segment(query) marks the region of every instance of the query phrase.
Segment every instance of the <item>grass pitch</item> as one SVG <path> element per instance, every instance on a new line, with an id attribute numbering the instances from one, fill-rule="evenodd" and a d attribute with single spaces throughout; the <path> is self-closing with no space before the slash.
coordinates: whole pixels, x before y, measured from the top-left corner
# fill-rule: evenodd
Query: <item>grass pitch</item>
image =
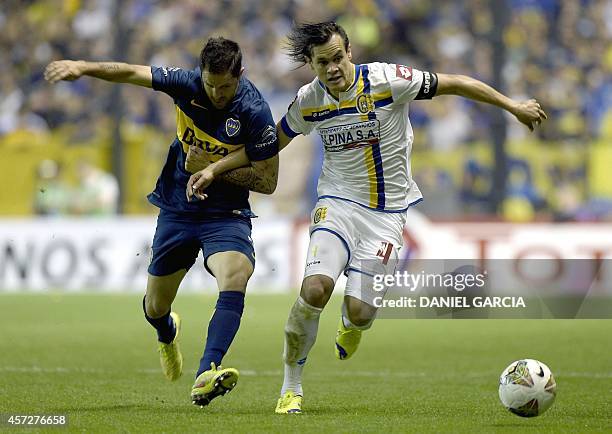
<path id="1" fill-rule="evenodd" d="M 0 414 L 67 414 L 69 431 L 92 432 L 428 432 L 612 432 L 612 320 L 379 320 L 365 335 L 358 353 L 347 362 L 334 359 L 333 344 L 341 298 L 334 297 L 322 315 L 318 340 L 309 357 L 304 376 L 305 415 L 274 415 L 274 408 L 282 381 L 281 359 L 284 323 L 295 296 L 248 296 L 241 329 L 224 363 L 241 371 L 240 381 L 233 392 L 202 409 L 190 405 L 189 393 L 203 346 L 206 325 L 214 308 L 215 296 L 179 295 L 174 307 L 183 317 L 181 346 L 185 360 L 184 376 L 175 383 L 166 382 L 160 371 L 154 332 L 142 317 L 141 296 L 127 295 L 0 295 Z M 500 405 L 497 395 L 498 375 L 512 360 L 529 357 L 548 363 L 558 382 L 558 396 L 551 410 L 539 417 L 525 420 L 511 414 Z"/>

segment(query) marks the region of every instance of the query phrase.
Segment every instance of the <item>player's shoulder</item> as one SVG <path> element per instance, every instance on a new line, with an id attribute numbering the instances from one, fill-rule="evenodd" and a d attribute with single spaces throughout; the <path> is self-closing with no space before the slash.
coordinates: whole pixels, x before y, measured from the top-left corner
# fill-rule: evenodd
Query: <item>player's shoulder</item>
<path id="1" fill-rule="evenodd" d="M 183 69 L 187 76 L 189 81 L 196 82 L 196 83 L 201 84 L 201 71 L 199 66 L 192 69 Z"/>
<path id="2" fill-rule="evenodd" d="M 274 123 L 269 105 L 260 91 L 250 80 L 243 76 L 240 79 L 238 94 L 237 104 L 232 107 L 231 111 L 244 125 L 248 126 L 248 130 L 255 129 L 257 130 L 266 125 L 274 125 Z"/>
<path id="3" fill-rule="evenodd" d="M 309 106 L 316 105 L 324 98 L 326 94 L 324 85 L 316 78 L 310 82 L 300 87 L 296 95 L 294 102 L 298 103 L 298 106 Z"/>
<path id="4" fill-rule="evenodd" d="M 381 81 L 390 82 L 398 79 L 411 80 L 413 73 L 413 67 L 397 63 L 379 62 L 371 62 L 373 63 L 366 64 L 369 70 L 370 76 L 370 80 L 375 81 Z"/>
<path id="5" fill-rule="evenodd" d="M 152 78 L 152 89 L 165 91 L 175 98 L 188 98 L 201 92 L 202 88 L 200 76 L 198 67 L 192 70 L 179 67 L 169 66 L 151 66 Z"/>
<path id="6" fill-rule="evenodd" d="M 385 83 L 388 81 L 385 71 L 387 64 L 380 62 L 370 62 L 370 63 L 359 64 L 359 73 L 364 81 L 366 81 L 372 86 Z"/>
<path id="7" fill-rule="evenodd" d="M 204 91 L 203 87 L 200 67 L 197 67 L 193 69 L 188 69 L 184 70 L 186 75 L 186 81 L 190 89 L 192 89 L 196 93 L 200 93 Z"/>
<path id="8" fill-rule="evenodd" d="M 361 64 L 362 74 L 364 69 L 367 69 L 369 75 L 383 75 L 389 71 L 393 70 L 395 68 L 395 64 L 391 63 L 383 62 L 371 62 L 369 63 Z"/>
<path id="9" fill-rule="evenodd" d="M 158 67 L 153 67 L 160 75 L 163 78 L 167 79 L 172 76 L 179 79 L 178 81 L 182 82 L 182 84 L 188 84 L 193 85 L 197 87 L 201 86 L 201 76 L 199 67 L 192 69 L 185 68 L 173 66 L 160 66 Z"/>
<path id="10" fill-rule="evenodd" d="M 388 63 L 384 62 L 369 62 L 371 63 L 362 64 L 362 67 L 367 67 L 370 73 L 375 73 L 373 74 L 382 73 L 386 70 L 384 69 L 390 68 L 393 64 Z"/>
<path id="11" fill-rule="evenodd" d="M 238 112 L 243 115 L 251 115 L 256 114 L 264 110 L 269 110 L 269 105 L 260 91 L 253 82 L 243 76 L 240 79 L 238 94 L 238 105 L 235 107 Z"/>

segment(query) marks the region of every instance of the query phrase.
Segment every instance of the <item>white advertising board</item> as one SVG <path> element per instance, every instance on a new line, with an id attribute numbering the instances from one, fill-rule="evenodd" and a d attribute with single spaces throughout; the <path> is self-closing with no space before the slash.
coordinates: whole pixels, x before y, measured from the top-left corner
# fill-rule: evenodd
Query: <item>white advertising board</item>
<path id="1" fill-rule="evenodd" d="M 0 292 L 61 290 L 65 291 L 102 291 L 143 292 L 145 287 L 150 246 L 155 229 L 155 218 L 143 217 L 135 218 L 116 218 L 66 219 L 41 218 L 29 219 L 0 219 Z M 413 259 L 460 259 L 465 258 L 525 260 L 530 258 L 561 259 L 612 259 L 612 224 L 556 224 L 456 223 L 431 223 L 416 211 L 409 211 L 401 257 Z M 253 238 L 256 250 L 257 262 L 254 275 L 249 284 L 249 293 L 268 293 L 294 291 L 300 286 L 308 243 L 308 222 L 277 219 L 260 219 L 253 219 Z M 204 270 L 201 255 L 181 285 L 181 291 L 216 292 L 215 280 Z M 338 286 L 344 285 L 344 279 L 339 279 Z"/>
<path id="2" fill-rule="evenodd" d="M 0 291 L 44 291 L 48 290 L 77 291 L 81 290 L 143 292 L 146 285 L 147 269 L 150 258 L 150 248 L 156 224 L 155 218 L 42 219 L 25 220 L 0 219 Z M 256 247 L 257 265 L 249 286 L 259 292 L 275 292 L 286 291 L 290 268 L 290 259 L 287 254 L 291 221 L 260 222 L 255 218 L 253 238 Z M 181 291 L 216 292 L 215 281 L 203 267 L 201 254 L 181 285 Z"/>

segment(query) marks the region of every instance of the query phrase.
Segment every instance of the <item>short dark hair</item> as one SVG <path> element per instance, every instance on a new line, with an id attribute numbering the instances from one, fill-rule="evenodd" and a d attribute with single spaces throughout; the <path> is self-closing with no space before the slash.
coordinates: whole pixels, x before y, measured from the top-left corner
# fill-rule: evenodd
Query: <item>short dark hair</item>
<path id="1" fill-rule="evenodd" d="M 227 72 L 231 72 L 232 76 L 236 77 L 240 74 L 242 59 L 242 54 L 238 43 L 221 37 L 213 37 L 208 39 L 200 54 L 200 67 L 203 72 L 206 67 L 210 73 L 217 74 L 222 74 Z"/>
<path id="2" fill-rule="evenodd" d="M 314 46 L 321 45 L 329 41 L 334 34 L 338 34 L 343 39 L 345 50 L 349 49 L 349 40 L 345 30 L 341 26 L 331 20 L 330 22 L 314 23 L 294 23 L 294 24 L 288 36 L 288 40 L 286 48 L 289 56 L 293 61 L 306 64 L 312 56 L 312 50 Z"/>

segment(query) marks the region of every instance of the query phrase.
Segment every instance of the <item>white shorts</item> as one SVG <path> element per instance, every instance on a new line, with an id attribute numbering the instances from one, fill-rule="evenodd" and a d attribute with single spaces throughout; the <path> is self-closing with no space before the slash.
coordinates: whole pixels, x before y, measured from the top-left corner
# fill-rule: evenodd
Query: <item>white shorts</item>
<path id="1" fill-rule="evenodd" d="M 320 274 L 332 278 L 335 282 L 343 271 L 348 277 L 344 293 L 374 306 L 374 298 L 384 296 L 384 292 L 377 292 L 372 289 L 372 276 L 378 274 L 394 274 L 397 262 L 399 248 L 404 244 L 402 235 L 407 213 L 389 213 L 374 211 L 352 202 L 339 199 L 325 198 L 319 200 L 311 214 L 310 239 L 304 277 Z"/>

